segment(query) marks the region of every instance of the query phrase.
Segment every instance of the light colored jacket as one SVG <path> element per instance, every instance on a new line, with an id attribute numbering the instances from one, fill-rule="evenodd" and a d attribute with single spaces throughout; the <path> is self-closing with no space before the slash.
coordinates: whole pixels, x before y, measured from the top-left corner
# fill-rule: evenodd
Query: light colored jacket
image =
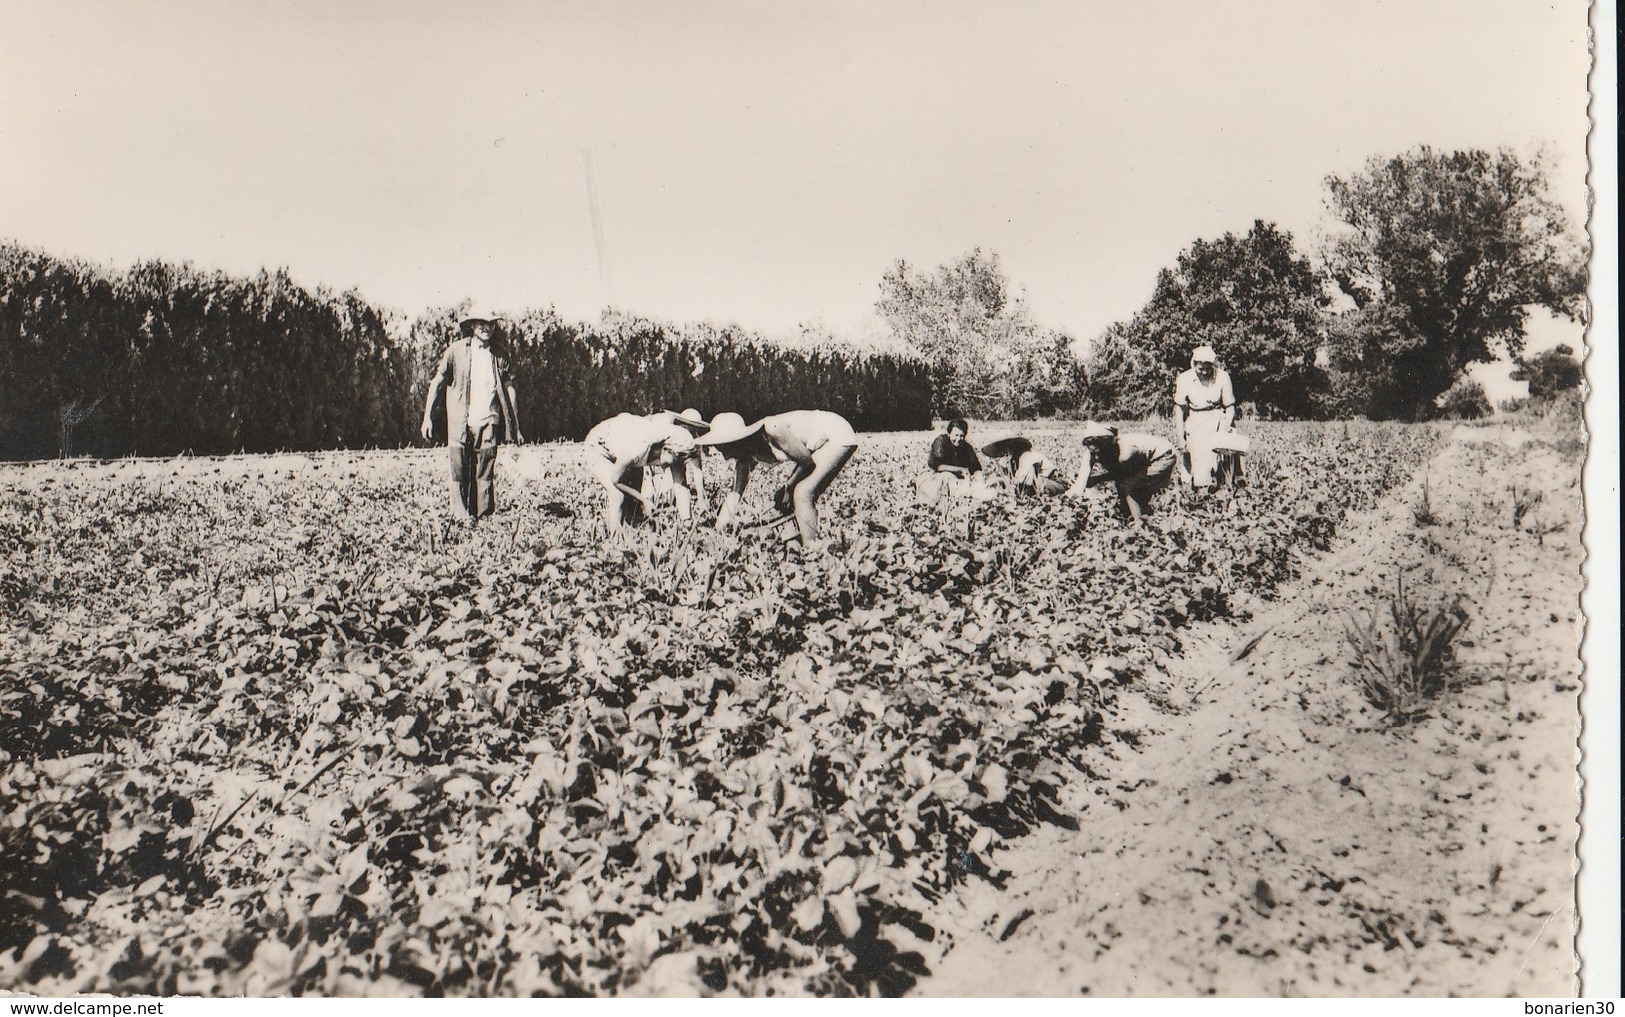
<path id="1" fill-rule="evenodd" d="M 431 422 L 437 432 L 442 425 L 446 428 L 444 438 L 451 444 L 459 443 L 467 429 L 471 379 L 469 351 L 471 340 L 464 338 L 453 342 L 445 351 L 432 378 L 429 397 Z M 499 416 L 495 438 L 498 443 L 512 443 L 521 440 L 513 388 L 508 376 L 507 360 L 493 352 L 493 359 Z M 443 397 L 445 408 L 444 416 L 439 412 L 438 403 Z"/>

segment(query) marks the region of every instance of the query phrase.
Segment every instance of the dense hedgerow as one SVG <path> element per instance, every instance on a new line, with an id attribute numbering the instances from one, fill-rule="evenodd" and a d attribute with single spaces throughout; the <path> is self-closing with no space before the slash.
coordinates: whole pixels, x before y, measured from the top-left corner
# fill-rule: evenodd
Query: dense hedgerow
<path id="1" fill-rule="evenodd" d="M 500 336 L 509 356 L 520 399 L 519 414 L 525 435 L 533 439 L 579 439 L 592 425 L 617 413 L 698 407 L 706 416 L 729 409 L 749 419 L 793 409 L 820 408 L 843 414 L 861 431 L 920 429 L 929 426 L 931 410 L 930 372 L 919 356 L 901 344 L 885 349 L 862 349 L 828 335 L 809 335 L 796 340 L 769 339 L 734 326 L 676 325 L 612 312 L 593 324 L 567 322 L 550 309 L 522 313 L 505 325 Z M 455 311 L 446 309 L 425 315 L 413 325 L 411 341 L 415 354 L 414 396 L 420 401 L 440 353 L 455 336 Z"/>
<path id="2" fill-rule="evenodd" d="M 105 456 L 399 446 L 415 440 L 428 373 L 454 331 L 454 311 L 431 312 L 412 324 L 401 314 L 375 307 L 356 292 L 307 291 L 282 271 L 245 278 L 153 261 L 121 273 L 8 244 L 0 244 L 0 458 L 33 458 L 79 452 Z M 513 356 L 523 429 L 530 439 L 580 438 L 593 423 L 618 412 L 693 405 L 757 416 L 783 409 L 822 407 L 845 413 L 861 429 L 921 428 L 929 423 L 929 376 L 917 356 L 905 348 L 862 351 L 826 336 L 813 340 L 773 340 L 735 327 L 675 326 L 613 315 L 596 324 L 567 323 L 550 310 L 520 313 L 505 335 Z"/>
<path id="3" fill-rule="evenodd" d="M 152 261 L 121 273 L 0 243 L 0 458 L 31 458 L 80 451 L 104 455 L 321 448 L 391 444 L 403 439 L 409 381 L 404 360 L 389 338 L 387 315 L 353 292 L 307 291 L 281 271 L 244 278 Z"/>

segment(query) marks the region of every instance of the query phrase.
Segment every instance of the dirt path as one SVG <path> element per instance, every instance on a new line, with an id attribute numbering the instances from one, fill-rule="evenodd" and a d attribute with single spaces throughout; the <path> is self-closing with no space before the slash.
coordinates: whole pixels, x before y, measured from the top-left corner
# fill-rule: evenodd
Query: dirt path
<path id="1" fill-rule="evenodd" d="M 1080 832 L 1048 828 L 993 856 L 1012 876 L 1003 892 L 979 880 L 949 906 L 920 993 L 930 995 L 1572 995 L 1576 990 L 1572 958 L 1580 565 L 1578 463 L 1524 431 L 1464 426 L 1429 464 L 1426 490 L 1438 523 L 1419 527 L 1412 516 L 1423 487 L 1421 478 L 1363 517 L 1347 520 L 1339 546 L 1241 631 L 1216 626 L 1191 634 L 1180 671 L 1121 697 L 1119 718 L 1138 737 L 1113 746 L 1109 780 L 1072 788 Z M 1437 715 L 1398 733 L 1386 728 L 1349 683 L 1343 612 L 1372 605 L 1403 571 L 1409 584 L 1465 591 L 1473 617 L 1459 655 L 1468 686 L 1448 697 Z M 1538 484 L 1543 498 L 1514 530 L 1510 484 Z M 1259 632 L 1268 632 L 1246 659 L 1230 666 L 1232 654 Z"/>

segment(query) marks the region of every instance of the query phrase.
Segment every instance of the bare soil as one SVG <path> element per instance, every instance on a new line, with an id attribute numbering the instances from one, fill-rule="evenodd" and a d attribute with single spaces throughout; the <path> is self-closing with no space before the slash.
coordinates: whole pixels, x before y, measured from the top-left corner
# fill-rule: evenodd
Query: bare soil
<path id="1" fill-rule="evenodd" d="M 1338 544 L 1241 629 L 1212 625 L 1186 638 L 1186 653 L 1173 671 L 1123 693 L 1104 780 L 1079 779 L 1070 790 L 1079 831 L 1049 827 L 993 854 L 1007 875 L 1003 888 L 976 880 L 934 918 L 943 932 L 923 948 L 932 972 L 915 990 L 925 995 L 1378 995 L 1567 996 L 1577 992 L 1574 934 L 1582 503 L 1577 449 L 1549 436 L 1507 426 L 1460 427 L 1418 479 L 1366 515 L 1347 520 Z M 1403 574 L 1410 589 L 1437 595 L 1464 593 L 1472 618 L 1459 643 L 1458 680 L 1426 720 L 1396 728 L 1365 702 L 1352 682 L 1343 625 L 1349 611 L 1377 607 Z M 1513 485 L 1540 490 L 1540 501 L 1513 527 Z M 1424 487 L 1434 523 L 1417 523 Z"/>

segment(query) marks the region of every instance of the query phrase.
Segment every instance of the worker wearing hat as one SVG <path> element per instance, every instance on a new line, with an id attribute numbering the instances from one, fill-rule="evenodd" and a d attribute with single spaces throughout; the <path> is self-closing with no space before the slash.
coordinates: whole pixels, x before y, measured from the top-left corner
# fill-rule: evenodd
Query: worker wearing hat
<path id="1" fill-rule="evenodd" d="M 1192 352 L 1190 368 L 1177 376 L 1174 393 L 1179 441 L 1186 454 L 1192 486 L 1212 487 L 1217 457 L 1212 444 L 1213 437 L 1229 432 L 1234 427 L 1235 401 L 1230 375 L 1218 366 L 1216 354 L 1211 346 L 1201 345 Z"/>
<path id="2" fill-rule="evenodd" d="M 669 497 L 674 501 L 680 518 L 690 519 L 691 507 L 703 516 L 709 512 L 710 504 L 704 480 L 703 467 L 698 446 L 689 444 L 681 455 L 676 457 L 666 468 L 645 471 L 645 496 L 663 500 Z M 667 410 L 649 414 L 646 418 L 666 424 L 680 426 L 695 437 L 707 432 L 710 426 L 698 410 L 691 407 L 680 412 Z"/>
<path id="3" fill-rule="evenodd" d="M 505 359 L 493 347 L 494 332 L 502 318 L 484 311 L 468 313 L 459 320 L 459 339 L 448 346 L 433 374 L 425 402 L 421 432 L 425 441 L 433 441 L 442 422 L 449 455 L 452 512 L 456 519 L 473 522 L 494 512 L 494 467 L 498 445 L 523 441 L 517 418 L 517 399 Z M 443 414 L 437 411 L 443 400 Z"/>
<path id="4" fill-rule="evenodd" d="M 671 474 L 696 451 L 692 430 L 664 418 L 666 414 L 636 415 L 623 412 L 592 427 L 583 442 L 588 473 L 605 489 L 604 519 L 610 531 L 616 531 L 637 519 L 639 509 L 653 515 L 657 507 L 655 494 L 687 489 Z M 680 515 L 688 519 L 688 501 L 682 494 L 675 496 Z M 665 476 L 658 482 L 649 474 Z"/>
<path id="5" fill-rule="evenodd" d="M 776 514 L 762 522 L 771 526 L 793 518 L 803 547 L 810 547 L 818 534 L 817 501 L 856 450 L 857 438 L 849 422 L 836 413 L 817 410 L 796 410 L 763 418 L 748 426 L 738 413 L 719 413 L 711 420 L 709 431 L 695 440 L 735 463 L 735 481 L 716 520 L 719 528 L 730 524 L 738 513 L 741 499 L 756 465 L 786 463 L 793 464 L 792 474 L 774 498 Z"/>
<path id="6" fill-rule="evenodd" d="M 1084 422 L 1080 436 L 1083 454 L 1076 481 L 1065 493 L 1070 497 L 1077 497 L 1096 480 L 1110 480 L 1116 484 L 1121 512 L 1136 527 L 1140 526 L 1154 495 L 1170 486 L 1176 459 L 1173 445 L 1161 437 L 1140 433 L 1119 433 L 1116 428 L 1093 422 Z"/>
<path id="7" fill-rule="evenodd" d="M 1031 440 L 1021 436 L 1013 436 L 1000 439 L 983 446 L 982 451 L 992 461 L 1004 461 L 1013 491 L 1020 493 L 1041 494 L 1060 494 L 1066 491 L 1066 484 L 1056 478 L 1057 466 L 1046 457 L 1034 449 Z"/>

